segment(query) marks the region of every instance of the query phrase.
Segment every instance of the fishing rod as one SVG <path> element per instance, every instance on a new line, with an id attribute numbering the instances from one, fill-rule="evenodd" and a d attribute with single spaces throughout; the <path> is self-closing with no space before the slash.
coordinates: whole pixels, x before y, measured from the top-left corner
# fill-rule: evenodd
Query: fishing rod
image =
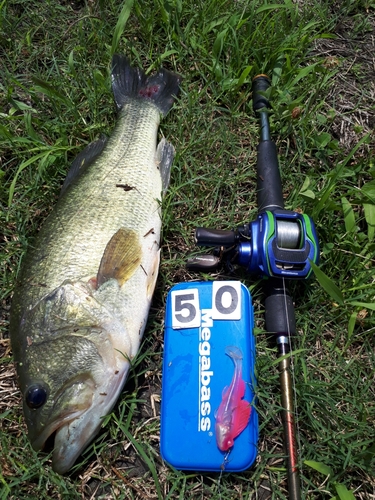
<path id="1" fill-rule="evenodd" d="M 287 464 L 289 499 L 294 500 L 301 500 L 301 492 L 297 453 L 291 369 L 291 338 L 296 335 L 296 324 L 293 300 L 284 282 L 289 279 L 307 279 L 312 273 L 311 262 L 318 263 L 319 255 L 319 246 L 314 224 L 309 216 L 285 209 L 276 145 L 271 139 L 269 119 L 270 103 L 266 95 L 271 83 L 266 75 L 259 75 L 254 78 L 252 87 L 253 97 L 253 109 L 260 122 L 260 140 L 257 151 L 257 198 L 258 214 L 256 220 L 232 230 L 219 230 L 200 227 L 195 230 L 196 245 L 214 247 L 213 254 L 198 255 L 188 260 L 187 267 L 191 270 L 209 272 L 223 266 L 230 270 L 237 264 L 244 266 L 250 274 L 265 278 L 264 283 L 265 326 L 268 333 L 274 336 L 278 351 L 280 384 L 286 460 Z"/>

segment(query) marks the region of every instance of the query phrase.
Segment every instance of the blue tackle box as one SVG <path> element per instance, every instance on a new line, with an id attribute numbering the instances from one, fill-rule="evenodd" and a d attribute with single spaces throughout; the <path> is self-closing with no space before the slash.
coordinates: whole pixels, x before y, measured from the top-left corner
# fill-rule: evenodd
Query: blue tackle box
<path id="1" fill-rule="evenodd" d="M 165 337 L 163 361 L 161 415 L 161 454 L 164 460 L 175 468 L 181 470 L 238 472 L 248 469 L 253 463 L 257 454 L 258 428 L 258 418 L 255 406 L 254 388 L 256 383 L 254 372 L 255 350 L 253 309 L 249 290 L 240 281 L 182 282 L 171 289 L 167 298 L 165 322 Z M 234 441 L 234 445 L 226 459 L 226 453 L 218 448 L 215 433 L 216 414 L 223 396 L 224 390 L 230 386 L 234 373 L 234 362 L 226 353 L 227 346 L 237 346 L 242 352 L 242 377 L 246 386 L 244 398 L 252 406 L 248 425 Z"/>

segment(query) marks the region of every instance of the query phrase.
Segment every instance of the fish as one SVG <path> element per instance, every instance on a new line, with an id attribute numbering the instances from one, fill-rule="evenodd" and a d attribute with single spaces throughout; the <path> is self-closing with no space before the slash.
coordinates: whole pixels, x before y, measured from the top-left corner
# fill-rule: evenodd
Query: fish
<path id="1" fill-rule="evenodd" d="M 117 122 L 109 138 L 101 137 L 86 147 L 73 162 L 62 187 L 59 199 L 27 252 L 16 284 L 11 307 L 10 337 L 18 381 L 23 397 L 23 410 L 31 446 L 38 451 L 53 440 L 52 467 L 59 475 L 67 472 L 100 429 L 103 417 L 110 413 L 124 386 L 132 361 L 137 354 L 145 328 L 157 279 L 160 258 L 161 200 L 168 186 L 175 148 L 163 138 L 157 143 L 159 120 L 169 112 L 180 89 L 181 76 L 163 69 L 147 78 L 142 69 L 132 67 L 125 55 L 113 55 L 111 79 L 114 98 L 118 112 Z"/>
<path id="2" fill-rule="evenodd" d="M 226 452 L 232 448 L 234 444 L 234 439 L 247 427 L 251 414 L 251 406 L 249 402 L 243 399 L 245 394 L 245 383 L 242 377 L 242 364 L 243 356 L 241 350 L 235 346 L 227 346 L 225 352 L 232 360 L 234 364 L 234 374 L 230 386 L 225 388 L 222 395 L 222 399 L 216 414 L 215 430 L 217 446 L 221 451 Z"/>

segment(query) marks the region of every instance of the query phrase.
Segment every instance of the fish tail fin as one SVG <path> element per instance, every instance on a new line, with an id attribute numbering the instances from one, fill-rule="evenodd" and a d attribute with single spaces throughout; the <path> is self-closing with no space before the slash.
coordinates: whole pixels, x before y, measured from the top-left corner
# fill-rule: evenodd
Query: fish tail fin
<path id="1" fill-rule="evenodd" d="M 236 346 L 227 346 L 225 349 L 225 353 L 234 360 L 242 360 L 243 358 L 242 351 Z"/>
<path id="2" fill-rule="evenodd" d="M 125 56 L 115 54 L 112 60 L 112 70 L 111 74 L 113 95 L 119 111 L 129 99 L 148 99 L 156 105 L 164 117 L 168 112 L 174 103 L 174 98 L 178 93 L 181 80 L 181 76 L 163 69 L 154 75 L 147 77 L 141 69 L 132 67 Z"/>

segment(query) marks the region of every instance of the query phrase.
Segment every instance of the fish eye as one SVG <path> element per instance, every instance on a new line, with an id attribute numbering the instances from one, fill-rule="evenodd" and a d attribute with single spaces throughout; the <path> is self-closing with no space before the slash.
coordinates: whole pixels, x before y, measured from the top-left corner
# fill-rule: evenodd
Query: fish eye
<path id="1" fill-rule="evenodd" d="M 25 395 L 25 399 L 27 406 L 31 409 L 38 409 L 46 403 L 47 399 L 47 390 L 43 385 L 39 384 L 32 384 L 27 390 Z"/>

